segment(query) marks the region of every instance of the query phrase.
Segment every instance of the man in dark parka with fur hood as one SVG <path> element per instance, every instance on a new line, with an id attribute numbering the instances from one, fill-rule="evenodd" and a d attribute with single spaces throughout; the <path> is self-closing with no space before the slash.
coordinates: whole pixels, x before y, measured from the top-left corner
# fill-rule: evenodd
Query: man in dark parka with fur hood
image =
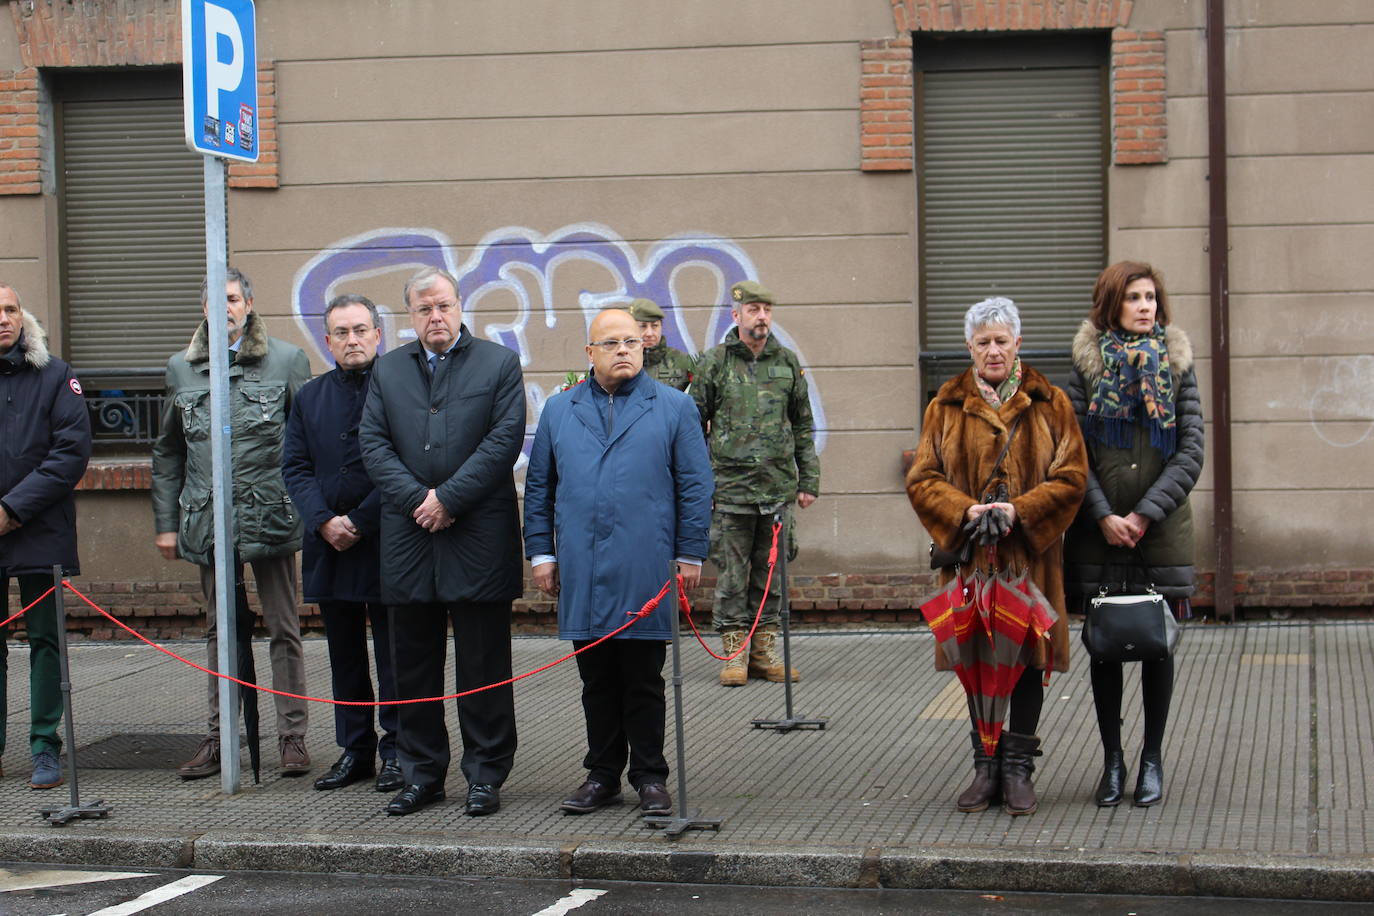
<path id="1" fill-rule="evenodd" d="M 17 578 L 22 606 L 28 606 L 52 586 L 52 566 L 61 565 L 65 576 L 79 574 L 73 490 L 84 474 L 92 448 L 89 416 L 81 387 L 68 364 L 48 353 L 45 333 L 36 320 L 21 307 L 17 291 L 0 282 L 0 620 L 8 617 L 9 578 Z M 65 782 L 57 765 L 62 743 L 57 731 L 62 712 L 55 599 L 50 595 L 31 609 L 23 620 L 30 648 L 30 749 L 33 756 L 32 789 L 52 788 Z M 0 751 L 4 750 L 7 703 L 7 647 L 0 629 Z"/>

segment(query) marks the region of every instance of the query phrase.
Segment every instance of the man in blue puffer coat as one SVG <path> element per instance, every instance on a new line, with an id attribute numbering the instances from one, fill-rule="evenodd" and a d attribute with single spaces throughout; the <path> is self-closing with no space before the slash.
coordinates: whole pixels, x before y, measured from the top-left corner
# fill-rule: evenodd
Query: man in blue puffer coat
<path id="1" fill-rule="evenodd" d="M 558 598 L 559 635 L 582 648 L 617 629 L 658 592 L 674 563 L 687 588 L 695 587 L 708 546 L 713 475 L 693 399 L 643 373 L 643 350 L 637 323 L 625 310 L 609 309 L 593 319 L 586 350 L 593 366 L 588 381 L 546 402 L 535 437 L 525 483 L 525 544 L 536 586 Z M 559 807 L 569 814 L 583 814 L 621 801 L 620 778 L 626 766 L 644 814 L 667 814 L 673 806 L 665 785 L 669 770 L 664 755 L 665 702 L 662 669 L 677 610 L 666 600 L 619 636 L 577 656 L 588 739 L 587 780 Z"/>

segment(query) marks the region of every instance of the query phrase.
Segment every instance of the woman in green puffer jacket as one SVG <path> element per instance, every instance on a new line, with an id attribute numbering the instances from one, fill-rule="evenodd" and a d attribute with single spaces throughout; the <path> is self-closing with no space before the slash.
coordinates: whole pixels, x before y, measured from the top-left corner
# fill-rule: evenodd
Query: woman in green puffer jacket
<path id="1" fill-rule="evenodd" d="M 1187 617 L 1194 588 L 1192 515 L 1188 499 L 1203 465 L 1204 426 L 1191 345 L 1183 331 L 1170 326 L 1166 294 L 1160 275 L 1148 264 L 1124 261 L 1104 269 L 1094 286 L 1092 310 L 1073 341 L 1074 371 L 1067 389 L 1088 446 L 1090 471 L 1085 499 L 1065 542 L 1066 592 L 1082 606 L 1105 585 L 1141 592 L 1149 585 L 1172 602 L 1175 612 Z M 1145 808 L 1163 801 L 1162 743 L 1170 705 L 1174 674 L 1173 658 L 1141 663 L 1144 733 L 1134 804 Z M 1104 750 L 1104 772 L 1094 797 L 1099 806 L 1116 806 L 1122 799 L 1127 774 L 1121 742 L 1122 664 L 1093 662 L 1090 671 L 1098 724 Z"/>

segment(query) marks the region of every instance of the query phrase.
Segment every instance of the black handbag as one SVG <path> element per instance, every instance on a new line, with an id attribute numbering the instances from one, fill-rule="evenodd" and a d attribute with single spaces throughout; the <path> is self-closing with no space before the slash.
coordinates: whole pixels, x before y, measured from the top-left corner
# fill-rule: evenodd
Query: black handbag
<path id="1" fill-rule="evenodd" d="M 1181 635 L 1181 629 L 1166 599 L 1150 585 L 1143 594 L 1108 594 L 1108 586 L 1103 585 L 1087 607 L 1081 638 L 1093 661 L 1114 662 L 1158 661 L 1173 656 Z M 1148 574 L 1149 570 L 1137 545 L 1136 550 Z"/>
<path id="2" fill-rule="evenodd" d="M 935 570 L 968 566 L 972 560 L 974 545 L 972 538 L 966 536 L 961 544 L 953 551 L 945 549 L 932 540 L 930 547 L 930 569 Z M 987 480 L 981 490 L 984 502 L 999 501 L 987 493 L 988 488 L 999 473 L 1003 462 L 1019 425 L 1021 417 L 1017 416 L 1009 430 L 1007 439 Z"/>

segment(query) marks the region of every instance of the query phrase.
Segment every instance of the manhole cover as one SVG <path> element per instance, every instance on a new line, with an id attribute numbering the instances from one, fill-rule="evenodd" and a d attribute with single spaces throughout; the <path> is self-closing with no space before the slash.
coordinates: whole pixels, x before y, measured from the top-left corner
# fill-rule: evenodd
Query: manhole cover
<path id="1" fill-rule="evenodd" d="M 174 769 L 194 755 L 203 736 L 195 734 L 146 733 L 118 733 L 79 748 L 77 759 L 80 768 L 107 769 Z"/>

